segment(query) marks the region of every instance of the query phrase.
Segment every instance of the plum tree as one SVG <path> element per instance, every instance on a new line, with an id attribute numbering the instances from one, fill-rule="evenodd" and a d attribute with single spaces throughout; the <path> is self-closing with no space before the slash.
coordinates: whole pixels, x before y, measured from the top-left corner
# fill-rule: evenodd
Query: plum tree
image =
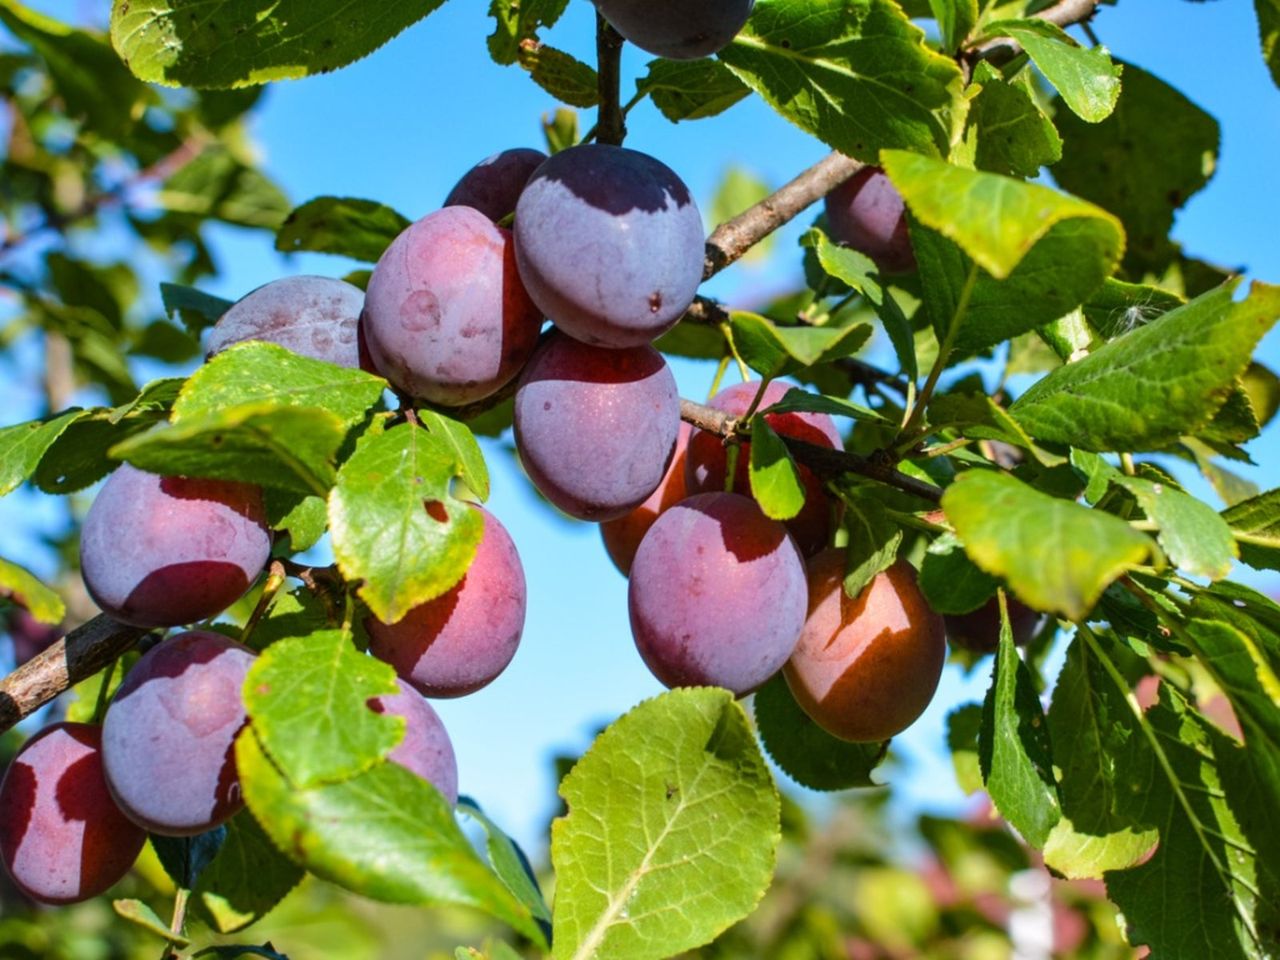
<path id="1" fill-rule="evenodd" d="M 463 405 L 488 397 L 514 378 L 535 348 L 543 317 L 520 283 L 509 233 L 480 212 L 467 206 L 452 206 L 426 216 L 403 231 L 386 250 L 371 273 L 361 328 L 373 367 L 401 391 L 417 399 L 452 406 Z"/>
<path id="2" fill-rule="evenodd" d="M 800 639 L 783 672 L 798 703 L 815 722 L 833 735 L 849 741 L 870 742 L 886 740 L 912 725 L 932 700 L 944 666 L 946 650 L 943 620 L 929 608 L 919 589 L 914 568 L 901 559 L 876 577 L 855 599 L 844 592 L 845 552 L 832 548 L 811 559 L 808 571 L 809 611 Z"/>
<path id="3" fill-rule="evenodd" d="M 247 719 L 241 689 L 255 655 L 249 649 L 218 633 L 191 630 L 168 638 L 148 651 L 131 669 L 111 701 L 103 722 L 102 755 L 107 784 L 120 808 L 132 821 L 157 834 L 188 837 L 215 828 L 243 807 L 233 748 L 235 738 Z"/>
<path id="4" fill-rule="evenodd" d="M 473 692 L 491 683 L 509 665 L 517 650 L 524 624 L 526 608 L 526 580 L 516 547 L 502 524 L 489 511 L 474 507 L 484 518 L 484 532 L 475 556 L 463 579 L 443 596 L 413 608 L 404 618 L 390 626 L 370 617 L 366 622 L 372 653 L 395 667 L 400 676 L 428 697 L 459 697 Z"/>
<path id="5" fill-rule="evenodd" d="M 755 0 L 694 0 L 595 0 L 599 12 L 623 37 L 642 49 L 657 56 L 680 60 L 701 58 L 713 55 L 730 43 L 746 23 L 753 9 Z"/>
<path id="6" fill-rule="evenodd" d="M 786 523 L 804 554 L 811 555 L 827 546 L 830 534 L 832 505 L 823 490 L 823 483 L 807 466 L 799 465 L 798 471 L 805 490 L 805 503 L 799 514 Z M 698 430 L 690 439 L 686 465 L 686 486 L 691 493 L 725 489 L 728 453 L 720 437 Z M 844 449 L 841 438 L 832 418 L 826 414 L 790 413 L 766 414 L 765 419 L 777 434 L 836 450 Z M 733 385 L 719 392 L 709 403 L 714 408 L 738 416 L 746 413 L 759 390 L 760 382 L 754 381 Z M 734 481 L 734 490 L 743 493 L 750 491 L 749 467 L 750 443 L 742 443 Z M 764 409 L 782 400 L 793 388 L 774 380 L 766 388 L 758 409 Z"/>
<path id="7" fill-rule="evenodd" d="M 25 743 L 8 768 L 0 785 L 0 859 L 17 886 L 31 898 L 47 904 L 66 904 L 97 896 L 119 881 L 134 863 L 146 840 L 146 832 L 126 818 L 113 801 L 104 779 L 100 727 L 76 723 L 57 723 L 42 730 Z"/>
<path id="8" fill-rule="evenodd" d="M 903 198 L 883 171 L 877 167 L 865 167 L 827 196 L 825 206 L 832 239 L 859 251 L 871 258 L 883 273 L 898 274 L 915 270 L 916 263 L 909 235 Z"/>
<path id="9" fill-rule="evenodd" d="M 708 685 L 725 687 L 742 697 L 759 687 L 780 669 L 792 653 L 804 624 L 807 596 L 803 559 L 783 525 L 766 517 L 751 498 L 731 493 L 704 493 L 687 498 L 662 514 L 646 534 L 636 554 L 630 575 L 629 604 L 632 631 L 638 650 L 653 674 L 669 687 Z"/>
<path id="10" fill-rule="evenodd" d="M 358 323 L 364 300 L 364 292 L 346 281 L 318 276 L 298 276 L 273 281 L 251 292 L 228 309 L 211 329 L 207 343 L 207 353 L 211 357 L 238 343 L 257 340 L 274 343 L 298 354 L 349 368 L 359 368 Z"/>
<path id="11" fill-rule="evenodd" d="M 377 712 L 402 717 L 406 722 L 404 737 L 386 758 L 434 785 L 451 805 L 456 805 L 458 794 L 458 775 L 456 759 L 451 740 L 436 711 L 425 699 L 401 679 L 399 693 L 373 698 L 368 705 Z"/>
<path id="12" fill-rule="evenodd" d="M 88 592 L 103 611 L 122 622 L 143 627 L 167 627 L 191 623 L 219 613 L 244 594 L 269 558 L 271 542 L 261 491 L 255 486 L 227 481 L 157 476 L 124 464 L 110 476 L 97 495 L 85 519 L 80 542 L 81 571 Z"/>
<path id="13" fill-rule="evenodd" d="M 565 333 L 588 344 L 616 348 L 646 345 L 676 324 L 693 301 L 702 278 L 704 237 L 701 216 L 687 187 L 669 167 L 644 153 L 604 144 L 586 144 L 560 152 L 538 168 L 519 199 L 514 228 L 517 261 L 526 289 L 545 314 Z"/>
<path id="14" fill-rule="evenodd" d="M 978 654 L 993 654 L 998 648 L 1001 625 L 1001 619 L 998 599 L 993 597 L 977 610 L 961 615 L 952 614 L 943 616 L 948 640 L 954 645 Z M 1013 640 L 1017 646 L 1025 646 L 1033 638 L 1042 619 L 1042 615 L 1011 596 L 1007 596 L 1007 606 Z"/>
<path id="15" fill-rule="evenodd" d="M 514 148 L 497 153 L 482 161 L 463 175 L 447 196 L 443 206 L 466 206 L 476 209 L 496 223 L 513 214 L 523 189 L 534 172 L 548 158 L 544 152 L 529 148 Z"/>
<path id="16" fill-rule="evenodd" d="M 540 348 L 522 375 L 516 395 L 514 415 L 516 442 L 523 466 L 540 493 L 570 516 L 599 522 L 619 518 L 646 500 L 660 484 L 674 453 L 680 423 L 679 400 L 675 378 L 660 353 L 648 346 L 614 350 L 593 347 L 557 333 Z"/>
<path id="17" fill-rule="evenodd" d="M 643 537 L 661 514 L 688 495 L 685 478 L 685 459 L 692 426 L 681 421 L 673 458 L 660 484 L 646 500 L 623 517 L 600 524 L 602 540 L 613 563 L 624 576 L 629 575 L 632 563 Z"/>

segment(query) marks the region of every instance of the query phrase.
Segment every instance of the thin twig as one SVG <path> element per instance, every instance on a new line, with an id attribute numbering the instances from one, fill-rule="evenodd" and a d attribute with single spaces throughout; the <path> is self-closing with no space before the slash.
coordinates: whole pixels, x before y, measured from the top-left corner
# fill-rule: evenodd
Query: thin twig
<path id="1" fill-rule="evenodd" d="M 597 72 L 599 97 L 598 118 L 594 132 L 596 143 L 620 146 L 626 137 L 625 116 L 620 103 L 621 73 L 621 52 L 625 41 L 603 17 L 597 14 Z"/>

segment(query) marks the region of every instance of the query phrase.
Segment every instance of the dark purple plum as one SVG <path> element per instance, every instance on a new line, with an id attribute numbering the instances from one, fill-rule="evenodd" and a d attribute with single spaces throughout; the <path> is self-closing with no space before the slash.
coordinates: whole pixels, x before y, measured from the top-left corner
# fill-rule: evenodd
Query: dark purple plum
<path id="1" fill-rule="evenodd" d="M 391 244 L 375 266 L 369 282 L 361 328 L 373 367 L 397 388 L 419 400 L 451 406 L 461 406 L 488 397 L 514 378 L 535 348 L 543 318 L 519 280 L 510 233 L 470 206 L 452 206 L 429 215 L 404 230 Z"/>
<path id="2" fill-rule="evenodd" d="M 13 881 L 26 895 L 45 904 L 67 904 L 91 898 L 105 892 L 126 874 L 143 848 L 147 833 L 124 816 L 113 801 L 103 775 L 100 728 L 84 724 L 58 723 L 43 730 L 26 742 L 10 765 L 0 786 L 0 858 Z"/>
<path id="3" fill-rule="evenodd" d="M 954 645 L 978 654 L 989 654 L 997 652 L 1002 623 L 1000 613 L 998 599 L 993 597 L 981 607 L 969 614 L 944 616 L 947 638 Z M 1018 646 L 1026 646 L 1034 636 L 1043 618 L 1041 614 L 1009 595 L 1007 602 L 1013 641 Z"/>
<path id="4" fill-rule="evenodd" d="M 674 326 L 692 303 L 702 279 L 704 243 L 702 219 L 687 187 L 669 167 L 642 153 L 610 145 L 588 144 L 564 150 L 543 164 L 531 178 L 517 206 L 514 234 L 519 272 L 533 300 L 562 331 L 586 343 L 615 349 L 646 345 Z"/>
<path id="5" fill-rule="evenodd" d="M 614 351 L 590 346 L 558 333 L 539 349 L 522 376 L 515 400 L 514 416 L 516 443 L 524 468 L 539 491 L 563 512 L 580 519 L 601 522 L 621 517 L 646 500 L 660 484 L 672 458 L 680 423 L 679 400 L 675 378 L 661 355 L 649 346 Z"/>
<path id="6" fill-rule="evenodd" d="M 158 476 L 125 464 L 118 468 L 102 487 L 88 513 L 82 531 L 80 549 L 82 575 L 89 594 L 104 612 L 122 622 L 142 627 L 167 627 L 190 623 L 216 615 L 243 596 L 269 558 L 271 539 L 260 489 L 252 485 L 223 481 Z"/>
<path id="7" fill-rule="evenodd" d="M 808 601 L 803 559 L 783 525 L 766 517 L 751 498 L 732 493 L 707 493 L 690 497 L 663 513 L 644 537 L 631 568 L 629 599 L 632 632 L 640 654 L 655 676 L 669 687 L 710 685 L 727 688 L 740 697 L 752 692 L 774 675 L 789 658 L 803 629 Z"/>
<path id="8" fill-rule="evenodd" d="M 486 159 L 467 172 L 452 189 L 443 206 L 466 206 L 476 209 L 496 223 L 514 213 L 519 198 L 532 173 L 547 159 L 547 155 L 538 149 L 516 148 L 503 151 Z"/>
<path id="9" fill-rule="evenodd" d="M 887 274 L 898 274 L 913 271 L 916 265 L 907 225 L 903 198 L 884 172 L 879 167 L 864 167 L 850 179 L 828 195 L 825 202 L 830 233 L 833 240 L 863 253 L 875 262 L 880 271 Z"/>
<path id="10" fill-rule="evenodd" d="M 317 276 L 299 276 L 276 280 L 255 290 L 237 302 L 219 319 L 210 332 L 207 351 L 209 358 L 234 345 L 249 341 L 266 341 L 286 348 L 300 355 L 354 369 L 360 367 L 357 337 L 357 326 L 365 295 L 359 288 L 341 280 Z"/>
<path id="11" fill-rule="evenodd" d="M 484 518 L 484 532 L 478 550 L 463 579 L 444 595 L 415 608 L 393 626 L 371 618 L 366 621 L 371 653 L 395 667 L 398 673 L 424 695 L 443 698 L 464 696 L 490 684 L 512 661 L 521 638 L 526 612 L 526 590 L 524 573 L 516 548 L 504 526 L 489 512 L 475 506 Z"/>
<path id="12" fill-rule="evenodd" d="M 450 738 L 437 713 L 421 695 L 401 680 L 399 693 L 373 698 L 369 706 L 377 712 L 402 717 L 406 722 L 405 737 L 388 755 L 388 760 L 398 764 L 433 785 L 451 805 L 456 805 L 458 793 L 458 773 L 455 755 Z"/>
<path id="13" fill-rule="evenodd" d="M 7 631 L 13 646 L 15 662 L 21 664 L 45 650 L 63 636 L 64 630 L 59 626 L 52 626 L 41 623 L 25 608 L 19 607 L 12 611 L 7 627 Z"/>
<path id="14" fill-rule="evenodd" d="M 828 546 L 831 526 L 831 502 L 824 492 L 822 481 L 806 466 L 798 465 L 799 475 L 806 492 L 805 504 L 800 513 L 785 523 L 805 555 L 812 555 Z M 726 484 L 727 450 L 719 436 L 697 430 L 690 441 L 686 462 L 686 484 L 690 493 L 724 490 Z M 781 413 L 767 415 L 765 419 L 777 434 L 840 451 L 843 447 L 839 432 L 830 416 L 816 413 Z M 759 389 L 759 381 L 730 385 L 710 400 L 710 406 L 737 416 L 745 415 Z M 750 491 L 749 463 L 750 443 L 742 443 L 734 483 L 734 490 L 745 494 Z M 795 388 L 774 380 L 767 388 L 758 409 L 764 409 L 780 401 Z"/>
<path id="15" fill-rule="evenodd" d="M 601 535 L 608 554 L 615 565 L 624 576 L 628 575 L 637 550 L 646 533 L 661 514 L 687 496 L 685 477 L 685 459 L 691 428 L 689 424 L 681 422 L 674 456 L 660 485 L 643 503 L 621 518 L 600 524 Z"/>
<path id="16" fill-rule="evenodd" d="M 102 753 L 107 783 L 120 809 L 136 823 L 159 835 L 190 836 L 216 828 L 243 807 L 233 749 L 234 739 L 247 720 L 241 689 L 254 657 L 253 652 L 219 633 L 192 631 L 170 637 L 147 652 L 128 673 L 107 710 L 103 726 Z"/>
<path id="17" fill-rule="evenodd" d="M 623 37 L 645 51 L 660 57 L 682 60 L 711 56 L 729 44 L 747 22 L 754 5 L 754 0 L 595 0 L 599 12 Z"/>

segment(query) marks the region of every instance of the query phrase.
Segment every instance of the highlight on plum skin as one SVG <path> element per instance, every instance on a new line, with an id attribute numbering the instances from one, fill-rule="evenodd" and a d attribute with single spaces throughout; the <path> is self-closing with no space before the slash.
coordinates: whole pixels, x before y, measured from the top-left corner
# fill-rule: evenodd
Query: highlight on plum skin
<path id="1" fill-rule="evenodd" d="M 978 654 L 989 654 L 997 652 L 1002 624 L 998 599 L 993 597 L 975 611 L 959 615 L 949 614 L 944 616 L 947 638 L 954 645 Z M 1007 595 L 1007 605 L 1013 641 L 1016 646 L 1026 646 L 1034 636 L 1043 618 L 1041 614 L 1021 602 L 1011 595 Z"/>
<path id="2" fill-rule="evenodd" d="M 364 301 L 364 292 L 343 280 L 317 276 L 296 276 L 273 281 L 251 292 L 228 309 L 209 332 L 207 355 L 211 358 L 232 346 L 246 341 L 265 341 L 284 347 L 299 355 L 353 369 L 359 369 L 358 322 Z"/>
<path id="3" fill-rule="evenodd" d="M 544 318 L 522 285 L 516 266 L 511 234 L 480 212 L 464 205 L 440 209 L 411 225 L 394 240 L 377 263 L 369 280 L 361 329 L 373 368 L 400 390 L 416 399 L 448 406 L 460 406 L 486 398 L 511 381 L 528 360 L 536 345 Z"/>
<path id="4" fill-rule="evenodd" d="M 371 617 L 364 622 L 370 637 L 370 652 L 395 668 L 400 676 L 425 696 L 441 698 L 461 697 L 487 686 L 503 672 L 514 657 L 522 635 L 527 600 L 525 575 L 515 546 L 502 524 L 484 508 L 472 507 L 483 515 L 484 531 L 477 552 L 463 579 L 445 594 L 413 609 L 396 624 L 386 625 Z"/>
<path id="5" fill-rule="evenodd" d="M 515 438 L 523 467 L 538 490 L 561 511 L 579 519 L 601 522 L 621 517 L 645 501 L 661 483 L 674 452 L 680 421 L 679 399 L 675 378 L 660 353 L 648 346 L 615 351 L 593 347 L 556 333 L 539 349 L 521 377 L 514 408 Z"/>
<path id="6" fill-rule="evenodd" d="M 795 648 L 805 621 L 807 590 L 803 559 L 783 525 L 766 517 L 751 498 L 731 493 L 709 493 L 692 496 L 664 512 L 645 535 L 630 571 L 629 606 L 633 636 L 642 658 L 657 678 L 669 687 L 710 685 L 724 687 L 741 697 L 757 689 L 781 668 Z"/>
<path id="7" fill-rule="evenodd" d="M 103 611 L 121 622 L 145 628 L 179 626 L 220 614 L 247 591 L 270 557 L 271 537 L 261 491 L 257 486 L 227 481 L 162 476 L 145 472 L 125 463 L 106 480 L 85 518 L 80 541 L 81 572 L 88 592 Z"/>
<path id="8" fill-rule="evenodd" d="M 905 730 L 924 712 L 935 694 L 947 654 L 942 617 L 930 609 L 918 587 L 916 571 L 902 560 L 880 574 L 853 600 L 844 593 L 845 551 L 832 549 L 813 557 L 809 565 L 809 613 L 800 639 L 783 673 L 797 702 L 818 725 L 840 739 L 857 742 L 881 742 Z"/>
<path id="9" fill-rule="evenodd" d="M 692 303 L 702 279 L 705 241 L 701 216 L 688 188 L 668 166 L 643 153 L 609 145 L 585 144 L 562 151 L 541 165 L 530 180 L 517 205 L 514 234 L 519 273 L 531 297 L 560 330 L 585 343 L 618 349 L 646 345 L 673 327 Z"/>
<path id="10" fill-rule="evenodd" d="M 691 2 L 687 0 L 595 0 L 598 11 L 624 38 L 649 53 L 666 58 L 684 60 L 711 56 L 729 44 L 745 25 L 753 9 L 755 0 L 720 0 L 716 2 Z"/>
<path id="11" fill-rule="evenodd" d="M 36 901 L 52 905 L 75 903 L 104 893 L 128 872 L 145 844 L 146 832 L 125 817 L 111 797 L 103 774 L 100 728 L 86 724 L 60 723 L 45 728 L 25 743 L 11 763 L 0 785 L 0 859 L 19 890 Z"/>
<path id="12" fill-rule="evenodd" d="M 467 206 L 477 210 L 496 223 L 514 213 L 521 193 L 535 170 L 548 159 L 547 154 L 539 150 L 528 148 L 513 148 L 490 156 L 465 173 L 448 195 L 443 206 Z"/>
<path id="13" fill-rule="evenodd" d="M 916 270 L 916 262 L 910 239 L 903 198 L 880 167 L 864 167 L 851 178 L 828 195 L 825 204 L 831 239 L 865 254 L 886 274 L 900 274 Z"/>
<path id="14" fill-rule="evenodd" d="M 129 672 L 110 703 L 103 723 L 102 754 L 107 784 L 120 809 L 136 823 L 159 835 L 192 836 L 218 827 L 243 807 L 234 755 L 234 739 L 247 721 L 241 688 L 255 658 L 253 652 L 219 633 L 192 631 L 171 636 L 147 652 Z"/>
<path id="15" fill-rule="evenodd" d="M 690 425 L 681 421 L 673 459 L 657 489 L 642 503 L 623 517 L 600 524 L 601 537 L 611 560 L 623 576 L 628 576 L 637 550 L 646 533 L 661 514 L 688 495 L 685 479 L 685 463 L 687 448 L 692 429 Z"/>
<path id="16" fill-rule="evenodd" d="M 445 798 L 451 806 L 456 806 L 458 794 L 458 775 L 456 759 L 450 737 L 434 708 L 417 692 L 402 680 L 398 680 L 400 692 L 373 698 L 368 705 L 377 713 L 399 716 L 406 721 L 405 736 L 386 758 L 432 784 Z"/>
<path id="17" fill-rule="evenodd" d="M 805 503 L 799 514 L 785 523 L 805 556 L 814 554 L 828 546 L 831 531 L 832 505 L 824 490 L 822 481 L 805 465 L 798 464 L 798 473 L 805 490 Z M 697 430 L 690 439 L 686 463 L 686 486 L 690 493 L 725 490 L 727 470 L 727 450 L 720 436 Z M 826 414 L 789 412 L 765 415 L 766 422 L 781 436 L 793 438 L 831 449 L 842 450 L 843 444 L 834 420 Z M 739 417 L 747 412 L 760 387 L 759 380 L 727 386 L 708 402 L 711 407 Z M 745 494 L 750 492 L 750 442 L 741 443 L 733 491 Z M 795 388 L 778 381 L 771 381 L 766 389 L 758 409 L 762 410 L 779 402 Z"/>

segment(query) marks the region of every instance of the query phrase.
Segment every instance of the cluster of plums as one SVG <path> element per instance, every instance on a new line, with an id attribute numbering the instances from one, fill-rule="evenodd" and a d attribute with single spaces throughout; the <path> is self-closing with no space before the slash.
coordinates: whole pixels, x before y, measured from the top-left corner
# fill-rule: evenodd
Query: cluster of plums
<path id="1" fill-rule="evenodd" d="M 685 184 L 659 160 L 618 146 L 581 145 L 549 158 L 535 150 L 509 150 L 478 165 L 459 181 L 442 208 L 411 225 L 386 248 L 365 290 L 321 276 L 281 279 L 250 293 L 219 318 L 207 344 L 211 356 L 245 340 L 265 340 L 317 359 L 382 374 L 408 402 L 452 408 L 486 399 L 516 380 L 514 422 L 520 460 L 539 492 L 568 515 L 600 523 L 609 554 L 629 579 L 634 639 L 645 662 L 666 685 L 718 685 L 745 696 L 782 668 L 803 709 L 834 735 L 854 740 L 885 740 L 915 720 L 933 695 L 944 660 L 944 625 L 919 594 L 911 567 L 897 563 L 854 600 L 843 594 L 843 553 L 829 548 L 835 515 L 818 479 L 801 466 L 806 506 L 786 525 L 768 519 L 748 495 L 746 451 L 730 485 L 724 441 L 681 425 L 675 378 L 651 342 L 680 321 L 701 283 L 704 239 L 701 217 Z M 18 886 L 38 901 L 64 904 L 97 895 L 117 881 L 134 861 L 148 833 L 187 837 L 218 827 L 242 807 L 232 744 L 247 721 L 241 690 L 256 653 L 218 632 L 193 629 L 159 641 L 134 665 L 108 705 L 102 726 L 56 723 L 27 742 L 0 783 L 0 856 Z M 269 561 L 272 539 L 261 489 L 248 484 L 150 474 L 124 464 L 107 479 L 84 520 L 80 557 L 85 586 L 102 611 L 128 625 L 166 629 L 213 619 L 244 595 Z M 525 579 L 514 543 L 497 519 L 476 505 L 485 523 L 475 559 L 457 586 L 392 624 L 367 621 L 371 652 L 396 668 L 401 690 L 368 706 L 406 719 L 407 735 L 389 757 L 457 799 L 457 769 L 449 737 L 425 697 L 461 697 L 492 682 L 514 657 L 525 619 Z M 900 198 L 880 173 L 866 170 L 827 201 L 833 237 L 868 252 L 887 272 L 911 267 Z M 768 414 L 777 433 L 839 450 L 841 437 L 825 414 Z M 600 8 L 627 37 L 642 35 L 644 4 L 601 1 Z M 737 416 L 749 410 L 760 385 L 740 383 L 715 397 L 712 405 Z M 760 401 L 767 408 L 788 388 L 772 382 Z M 989 624 L 968 628 L 991 642 Z"/>

